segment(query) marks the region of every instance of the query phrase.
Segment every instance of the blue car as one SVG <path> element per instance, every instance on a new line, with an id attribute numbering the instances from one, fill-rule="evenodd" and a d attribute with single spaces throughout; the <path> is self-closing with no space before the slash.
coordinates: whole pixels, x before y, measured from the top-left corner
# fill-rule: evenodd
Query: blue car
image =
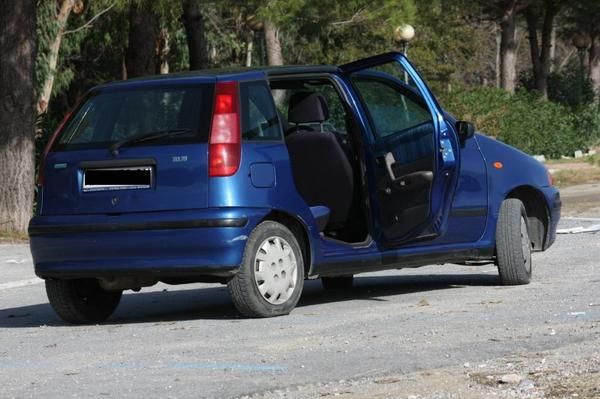
<path id="1" fill-rule="evenodd" d="M 45 280 L 48 300 L 60 317 L 70 323 L 94 323 L 107 319 L 118 305 L 123 291 L 164 283 L 220 282 L 227 284 L 233 303 L 241 314 L 250 317 L 267 317 L 288 314 L 298 303 L 305 279 L 321 278 L 324 288 L 334 290 L 351 289 L 354 274 L 443 263 L 472 264 L 497 263 L 500 284 L 528 284 L 532 275 L 531 252 L 547 250 L 554 241 L 562 202 L 544 165 L 510 146 L 474 132 L 474 126 L 445 112 L 407 58 L 398 53 L 387 53 L 340 66 L 309 66 L 191 72 L 112 83 L 93 88 L 72 114 L 68 115 L 48 144 L 40 167 L 37 215 L 30 222 L 29 233 L 36 274 Z"/>

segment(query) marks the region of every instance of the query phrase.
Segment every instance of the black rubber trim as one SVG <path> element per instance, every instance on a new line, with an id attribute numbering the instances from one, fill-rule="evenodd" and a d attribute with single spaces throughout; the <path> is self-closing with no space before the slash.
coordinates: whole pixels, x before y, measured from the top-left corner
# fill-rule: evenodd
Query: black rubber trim
<path id="1" fill-rule="evenodd" d="M 153 159 L 117 159 L 115 160 L 89 161 L 82 161 L 80 165 L 82 169 L 103 168 L 109 168 L 144 166 L 155 166 L 157 162 Z"/>
<path id="2" fill-rule="evenodd" d="M 46 268 L 36 266 L 35 272 L 38 277 L 45 279 L 66 279 L 89 278 L 114 277 L 115 276 L 124 277 L 152 277 L 160 280 L 170 278 L 200 276 L 204 276 L 221 277 L 226 278 L 234 275 L 239 271 L 239 266 L 229 266 L 212 265 L 208 266 L 192 266 L 166 267 L 138 268 L 116 267 L 80 267 L 76 268 L 66 267 L 54 267 Z"/>
<path id="3" fill-rule="evenodd" d="M 30 236 L 54 234 L 94 233 L 105 232 L 139 231 L 158 230 L 186 229 L 195 228 L 234 227 L 243 227 L 247 224 L 248 219 L 244 217 L 238 218 L 209 219 L 174 221 L 141 222 L 119 223 L 91 224 L 74 224 L 52 225 L 38 225 L 30 226 L 28 232 Z"/>
<path id="4" fill-rule="evenodd" d="M 492 259 L 494 251 L 493 247 L 486 249 L 472 249 L 460 250 L 444 253 L 430 253 L 414 255 L 384 255 L 379 261 L 369 260 L 361 260 L 350 262 L 336 263 L 338 262 L 315 265 L 314 275 L 325 276 L 337 276 L 393 269 L 412 268 L 435 264 L 458 263 L 473 260 L 483 260 Z"/>
<path id="5" fill-rule="evenodd" d="M 481 208 L 456 208 L 451 210 L 450 213 L 450 217 L 475 217 L 486 216 L 487 214 L 487 208 L 483 207 Z"/>

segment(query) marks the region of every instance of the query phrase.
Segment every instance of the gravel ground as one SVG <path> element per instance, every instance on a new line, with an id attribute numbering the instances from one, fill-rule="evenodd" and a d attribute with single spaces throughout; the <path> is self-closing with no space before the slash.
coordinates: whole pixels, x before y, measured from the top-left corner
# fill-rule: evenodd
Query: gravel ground
<path id="1" fill-rule="evenodd" d="M 260 320 L 239 319 L 222 285 L 200 284 L 176 287 L 159 285 L 138 293 L 127 293 L 115 315 L 106 323 L 94 326 L 68 326 L 59 321 L 47 303 L 42 283 L 34 277 L 26 245 L 0 245 L 0 397 L 250 397 L 439 398 L 600 398 L 600 269 L 600 233 L 563 234 L 549 251 L 534 255 L 534 280 L 529 286 L 499 287 L 495 266 L 466 267 L 447 265 L 361 275 L 356 279 L 357 287 L 350 292 L 338 295 L 325 294 L 318 281 L 308 281 L 299 307 L 290 316 Z M 561 228 L 599 224 L 598 220 L 564 219 Z"/>

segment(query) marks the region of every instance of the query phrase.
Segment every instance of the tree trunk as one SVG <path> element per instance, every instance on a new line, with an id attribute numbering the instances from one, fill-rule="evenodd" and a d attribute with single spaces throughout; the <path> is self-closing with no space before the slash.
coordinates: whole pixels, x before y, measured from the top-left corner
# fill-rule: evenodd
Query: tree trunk
<path id="1" fill-rule="evenodd" d="M 200 4 L 201 4 L 200 0 L 188 0 L 184 3 L 183 20 L 186 32 L 186 36 L 189 54 L 190 66 L 190 70 L 195 70 L 208 68 L 210 65 L 209 61 L 207 44 L 205 35 L 204 20 L 201 10 Z"/>
<path id="2" fill-rule="evenodd" d="M 550 62 L 549 69 L 550 73 L 551 73 L 555 70 L 556 58 L 556 50 L 557 38 L 556 29 L 553 27 L 551 35 L 550 43 L 549 58 L 549 64 Z"/>
<path id="3" fill-rule="evenodd" d="M 250 30 L 250 31 L 247 36 L 246 49 L 246 57 L 245 66 L 247 67 L 251 67 L 252 65 L 252 57 L 254 46 L 253 47 L 254 41 L 254 31 Z"/>
<path id="4" fill-rule="evenodd" d="M 133 78 L 148 75 L 156 74 L 158 70 L 158 57 L 156 49 L 156 45 L 158 37 L 158 19 L 152 10 L 152 3 L 147 1 L 142 2 L 135 2 L 131 4 L 129 15 L 129 41 L 126 56 L 126 65 L 128 78 Z"/>
<path id="5" fill-rule="evenodd" d="M 600 100 L 600 36 L 593 39 L 592 45 L 589 50 L 589 64 L 590 78 L 593 83 L 596 93 Z"/>
<path id="6" fill-rule="evenodd" d="M 496 41 L 495 74 L 495 87 L 500 88 L 502 87 L 501 82 L 501 32 L 499 28 L 496 28 L 495 31 Z"/>
<path id="7" fill-rule="evenodd" d="M 264 28 L 266 51 L 267 61 L 267 65 L 274 66 L 283 65 L 283 58 L 279 36 L 279 30 L 277 26 L 270 22 L 266 21 L 264 23 Z"/>
<path id="8" fill-rule="evenodd" d="M 500 79 L 501 87 L 511 93 L 515 91 L 517 76 L 516 70 L 517 56 L 517 27 L 516 23 L 517 7 L 517 1 L 514 0 L 504 9 L 500 24 L 501 31 L 500 36 Z"/>
<path id="9" fill-rule="evenodd" d="M 158 48 L 160 68 L 160 74 L 168 74 L 170 69 L 169 62 L 170 53 L 171 49 L 170 44 L 170 34 L 167 28 L 163 27 L 160 31 L 158 43 Z"/>
<path id="10" fill-rule="evenodd" d="M 540 48 L 537 30 L 538 20 L 538 16 L 532 7 L 528 8 L 526 12 L 526 17 L 529 36 L 530 49 L 533 71 L 535 88 L 541 93 L 545 99 L 548 95 L 548 78 L 551 66 L 552 36 L 554 25 L 554 21 L 559 9 L 558 5 L 552 0 L 546 0 L 544 3 L 544 18 L 541 33 L 541 48 Z"/>
<path id="11" fill-rule="evenodd" d="M 36 0 L 26 0 L 14 1 L 0 0 L 0 73 L 0 231 L 15 231 L 25 233 L 31 216 L 34 196 L 35 155 L 34 128 L 36 111 L 35 100 L 36 9 Z"/>
<path id="12" fill-rule="evenodd" d="M 64 32 L 66 28 L 68 19 L 75 5 L 76 1 L 74 0 L 60 0 L 58 3 L 58 12 L 55 17 L 58 28 L 56 35 L 50 43 L 48 58 L 48 73 L 42 85 L 42 88 L 37 101 L 37 113 L 42 114 L 47 111 L 49 102 L 52 92 L 58 60 L 59 52 Z"/>

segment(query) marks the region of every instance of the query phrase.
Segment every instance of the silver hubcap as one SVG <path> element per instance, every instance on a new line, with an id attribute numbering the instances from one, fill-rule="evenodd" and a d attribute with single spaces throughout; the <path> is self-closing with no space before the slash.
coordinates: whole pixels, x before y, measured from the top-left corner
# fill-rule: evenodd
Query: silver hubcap
<path id="1" fill-rule="evenodd" d="M 295 290 L 298 276 L 296 258 L 292 248 L 286 240 L 277 236 L 272 236 L 263 241 L 255 255 L 254 266 L 254 278 L 259 291 L 265 300 L 272 304 L 281 304 L 287 301 Z"/>
<path id="2" fill-rule="evenodd" d="M 531 244 L 528 235 L 526 220 L 521 216 L 521 224 L 520 228 L 521 232 L 521 239 L 523 259 L 525 268 L 527 272 L 531 272 Z"/>

